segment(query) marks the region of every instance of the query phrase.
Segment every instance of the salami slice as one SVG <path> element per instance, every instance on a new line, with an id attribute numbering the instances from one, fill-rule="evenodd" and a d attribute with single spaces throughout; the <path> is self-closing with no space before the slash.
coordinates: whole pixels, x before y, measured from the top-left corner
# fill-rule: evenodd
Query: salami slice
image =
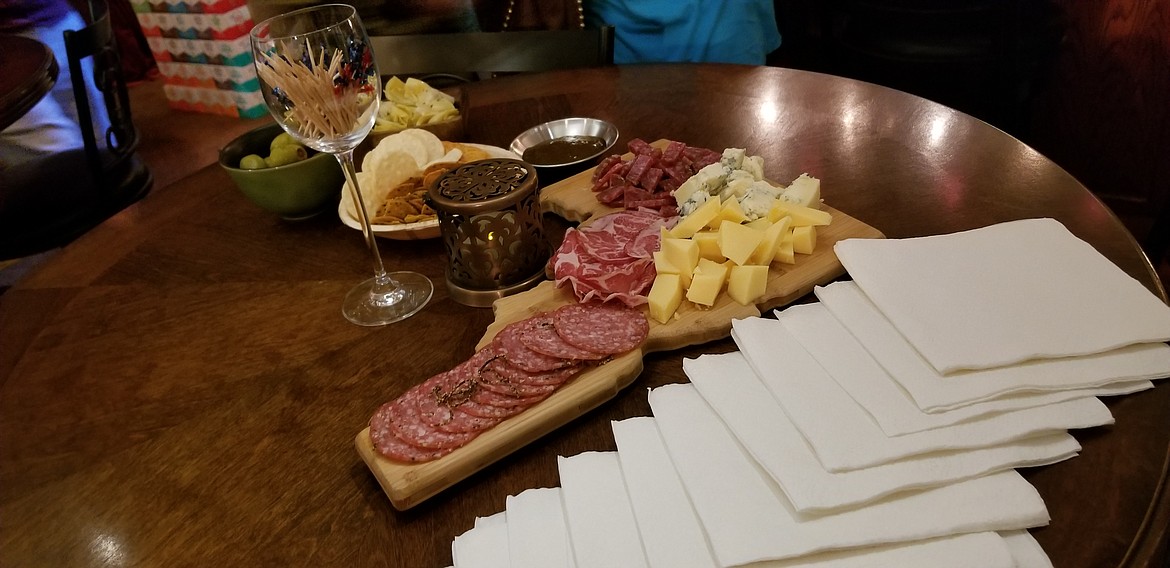
<path id="1" fill-rule="evenodd" d="M 528 328 L 539 323 L 537 318 L 530 318 L 510 324 L 500 331 L 493 339 L 490 345 L 495 351 L 515 367 L 534 373 L 557 369 L 571 364 L 571 362 L 539 353 L 527 347 L 519 337 Z"/>
<path id="2" fill-rule="evenodd" d="M 546 313 L 536 317 L 537 322 L 533 325 L 525 328 L 519 335 L 520 340 L 529 348 L 547 356 L 576 361 L 590 361 L 602 359 L 607 355 L 577 348 L 567 343 L 558 335 L 554 326 L 551 314 Z"/>
<path id="3" fill-rule="evenodd" d="M 498 394 L 518 398 L 546 395 L 556 388 L 561 383 L 540 385 L 514 383 L 504 378 L 493 370 L 489 369 L 483 372 L 480 376 L 479 388 Z"/>
<path id="4" fill-rule="evenodd" d="M 558 334 L 568 343 L 582 349 L 610 354 L 624 353 L 640 345 L 649 332 L 649 325 L 641 310 L 629 308 L 623 305 L 589 303 L 591 304 L 570 304 L 553 311 L 554 325 Z"/>
<path id="5" fill-rule="evenodd" d="M 561 385 L 580 372 L 583 367 L 579 365 L 553 370 L 534 373 L 512 366 L 505 360 L 500 359 L 490 363 L 489 368 L 509 382 L 514 384 L 539 386 L 548 385 Z"/>
<path id="6" fill-rule="evenodd" d="M 391 428 L 391 406 L 395 403 L 391 402 L 383 405 L 372 417 L 370 423 L 370 437 L 375 450 L 384 457 L 396 461 L 408 463 L 420 463 L 434 460 L 451 453 L 455 448 L 436 449 L 429 449 L 419 448 L 406 443 L 395 436 Z"/>
<path id="7" fill-rule="evenodd" d="M 476 417 L 501 421 L 517 414 L 528 408 L 523 406 L 503 407 L 499 407 L 474 401 L 474 397 L 459 405 L 458 412 L 469 414 Z"/>
<path id="8" fill-rule="evenodd" d="M 441 431 L 453 433 L 460 433 L 481 432 L 491 428 L 500 422 L 503 418 L 490 418 L 477 416 L 463 411 L 462 408 L 464 403 L 452 410 L 451 417 L 448 421 L 438 427 Z"/>
<path id="9" fill-rule="evenodd" d="M 401 397 L 392 403 L 390 427 L 394 434 L 405 443 L 421 448 L 436 450 L 445 449 L 455 449 L 464 445 L 479 434 L 475 432 L 463 433 L 455 433 L 445 432 L 427 424 L 418 413 L 416 395 Z"/>
<path id="10" fill-rule="evenodd" d="M 470 400 L 478 403 L 508 409 L 516 409 L 523 410 L 547 398 L 552 392 L 556 390 L 556 387 L 551 387 L 547 394 L 521 398 L 498 394 L 485 389 L 477 390 Z"/>

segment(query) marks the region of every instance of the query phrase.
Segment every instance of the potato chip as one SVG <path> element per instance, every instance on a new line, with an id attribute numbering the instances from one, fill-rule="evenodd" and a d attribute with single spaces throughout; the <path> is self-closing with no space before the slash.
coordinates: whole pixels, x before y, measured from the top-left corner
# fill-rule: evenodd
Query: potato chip
<path id="1" fill-rule="evenodd" d="M 380 107 L 375 126 L 376 132 L 397 132 L 407 128 L 435 124 L 457 119 L 459 115 L 452 96 L 432 88 L 423 81 L 410 77 L 404 82 L 396 77 L 392 77 L 386 83 L 383 89 L 385 101 Z"/>

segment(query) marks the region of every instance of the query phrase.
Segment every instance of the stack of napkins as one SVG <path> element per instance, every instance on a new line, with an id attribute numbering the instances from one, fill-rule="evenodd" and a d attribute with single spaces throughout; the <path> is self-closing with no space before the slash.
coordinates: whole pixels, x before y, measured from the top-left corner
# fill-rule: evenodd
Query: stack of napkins
<path id="1" fill-rule="evenodd" d="M 1026 529 L 1050 522 L 1042 498 L 1014 469 L 1054 463 L 1075 456 L 1081 447 L 1067 431 L 1110 424 L 1114 418 L 1099 398 L 1152 389 L 1151 379 L 1170 377 L 1170 308 L 1053 219 L 1018 221 L 951 235 L 900 240 L 846 240 L 834 249 L 853 279 L 816 289 L 819 302 L 777 311 L 775 319 L 751 318 L 732 322 L 739 351 L 684 360 L 683 367 L 691 383 L 654 388 L 648 395 L 653 415 L 613 423 L 617 452 L 591 452 L 558 460 L 562 487 L 530 490 L 507 500 L 505 512 L 480 520 L 452 544 L 455 567 L 818 567 L 1047 567 L 1051 562 Z"/>

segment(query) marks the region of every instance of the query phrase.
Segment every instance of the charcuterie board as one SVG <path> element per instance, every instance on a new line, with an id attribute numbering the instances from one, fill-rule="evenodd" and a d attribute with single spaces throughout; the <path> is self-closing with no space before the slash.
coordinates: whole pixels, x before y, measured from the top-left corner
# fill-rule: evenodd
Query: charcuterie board
<path id="1" fill-rule="evenodd" d="M 642 359 L 645 354 L 676 349 L 728 337 L 733 319 L 759 316 L 762 312 L 790 303 L 811 292 L 816 285 L 827 283 L 845 273 L 833 250 L 833 244 L 845 238 L 884 238 L 881 232 L 848 215 L 826 206 L 833 217 L 831 224 L 818 231 L 816 249 L 810 255 L 798 255 L 795 265 L 772 264 L 765 295 L 754 305 L 742 306 L 724 295 L 710 308 L 700 309 L 685 301 L 672 320 L 663 325 L 651 319 L 649 334 L 641 347 L 582 373 L 540 403 L 482 433 L 466 445 L 435 461 L 413 464 L 400 463 L 383 458 L 374 449 L 367 426 L 354 439 L 359 454 L 371 470 L 396 509 L 406 510 L 600 405 L 634 382 L 642 370 Z M 547 281 L 525 292 L 498 300 L 493 305 L 495 318 L 476 348 L 482 348 L 507 324 L 576 301 L 571 292 Z M 615 210 L 599 204 L 591 191 L 591 169 L 542 189 L 541 200 L 543 209 L 572 221 L 582 221 Z"/>

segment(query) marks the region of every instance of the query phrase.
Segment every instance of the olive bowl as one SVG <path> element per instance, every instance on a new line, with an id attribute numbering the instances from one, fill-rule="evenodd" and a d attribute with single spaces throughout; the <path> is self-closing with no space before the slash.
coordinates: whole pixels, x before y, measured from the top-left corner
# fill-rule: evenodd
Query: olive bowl
<path id="1" fill-rule="evenodd" d="M 267 155 L 272 140 L 284 130 L 277 124 L 273 123 L 247 132 L 228 143 L 219 152 L 219 164 L 229 175 L 243 194 L 255 204 L 288 220 L 299 220 L 308 218 L 336 207 L 345 180 L 337 159 L 327 153 L 313 153 L 312 149 L 308 158 L 291 164 L 252 170 L 239 168 L 241 158 L 250 154 Z"/>
<path id="2" fill-rule="evenodd" d="M 555 120 L 543 123 L 526 130 L 514 138 L 510 145 L 510 150 L 534 166 L 542 183 L 562 178 L 585 169 L 596 164 L 602 156 L 609 152 L 618 140 L 619 132 L 615 125 L 600 119 L 575 117 Z M 572 137 L 593 137 L 601 139 L 602 146 L 594 152 L 557 161 L 533 161 L 524 153 L 540 144 Z"/>

